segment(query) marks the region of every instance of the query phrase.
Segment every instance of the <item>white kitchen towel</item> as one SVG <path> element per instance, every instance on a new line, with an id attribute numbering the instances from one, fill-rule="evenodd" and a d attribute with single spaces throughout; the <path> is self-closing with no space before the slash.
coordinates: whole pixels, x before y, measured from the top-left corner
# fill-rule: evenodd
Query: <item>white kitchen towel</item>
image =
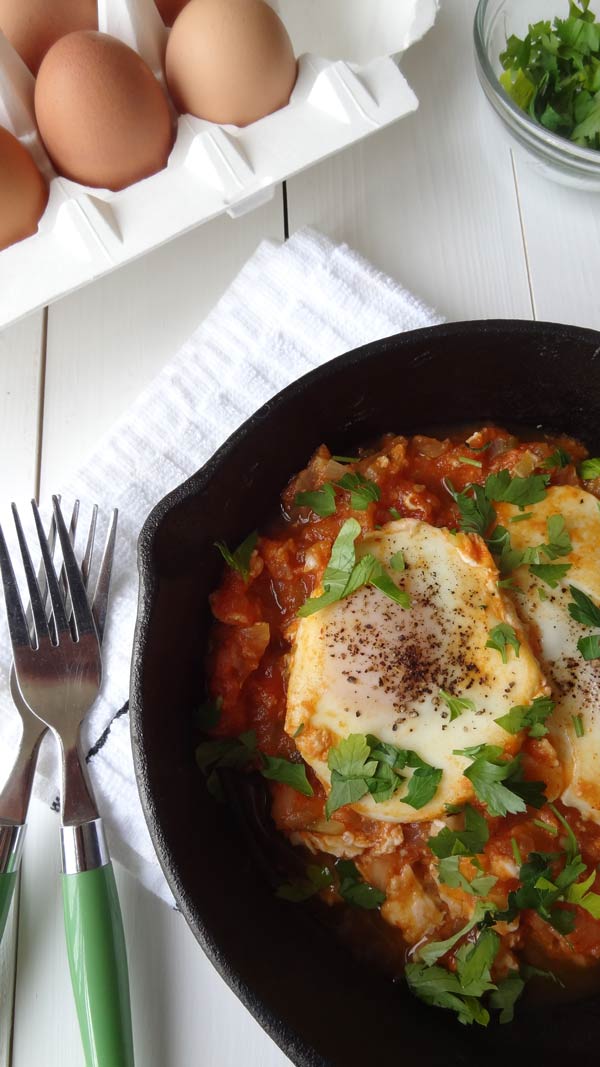
<path id="1" fill-rule="evenodd" d="M 211 314 L 99 445 L 94 454 L 61 490 L 65 510 L 78 497 L 84 504 L 79 528 L 84 530 L 90 504 L 97 503 L 105 517 L 114 506 L 120 513 L 109 617 L 105 637 L 105 679 L 102 692 L 84 726 L 84 744 L 98 805 L 108 830 L 111 853 L 153 892 L 172 905 L 172 896 L 158 864 L 141 809 L 134 777 L 127 706 L 130 661 L 137 602 L 136 542 L 145 518 L 161 497 L 192 474 L 251 413 L 290 382 L 338 354 L 375 339 L 442 321 L 433 311 L 346 246 L 338 246 L 316 232 L 304 229 L 282 245 L 267 241 L 260 245 Z M 0 616 L 0 781 L 4 780 L 18 739 L 19 723 L 8 694 L 9 644 L 2 610 Z M 44 740 L 36 786 L 36 794 L 57 807 L 58 769 L 51 737 Z"/>

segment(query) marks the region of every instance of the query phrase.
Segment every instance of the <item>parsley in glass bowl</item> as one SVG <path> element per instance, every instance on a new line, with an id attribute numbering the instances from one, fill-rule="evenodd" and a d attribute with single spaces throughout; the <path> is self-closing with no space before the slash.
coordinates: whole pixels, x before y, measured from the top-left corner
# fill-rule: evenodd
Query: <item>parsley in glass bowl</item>
<path id="1" fill-rule="evenodd" d="M 600 55 L 596 56 L 596 30 L 588 27 L 600 26 L 600 0 L 480 0 L 476 13 L 474 31 L 477 72 L 486 97 L 514 139 L 529 152 L 545 175 L 564 184 L 600 191 Z M 555 19 L 562 20 L 557 35 Z"/>

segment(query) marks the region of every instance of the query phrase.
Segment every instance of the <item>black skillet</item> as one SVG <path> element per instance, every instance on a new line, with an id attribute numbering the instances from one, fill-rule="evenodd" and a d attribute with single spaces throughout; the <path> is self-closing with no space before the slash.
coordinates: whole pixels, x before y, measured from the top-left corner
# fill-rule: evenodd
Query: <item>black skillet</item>
<path id="1" fill-rule="evenodd" d="M 203 691 L 203 662 L 210 619 L 206 597 L 219 581 L 221 562 L 212 542 L 221 538 L 234 545 L 274 511 L 280 490 L 322 441 L 341 455 L 386 431 L 408 434 L 435 426 L 488 420 L 565 432 L 583 440 L 594 454 L 600 454 L 600 334 L 574 327 L 515 321 L 485 321 L 441 326 L 397 335 L 339 357 L 291 385 L 251 417 L 198 473 L 165 498 L 150 514 L 139 540 L 140 600 L 132 669 L 131 724 L 136 771 L 142 803 L 158 856 L 179 906 L 205 952 L 239 998 L 298 1067 L 360 1067 L 383 1064 L 440 1067 L 588 1063 L 600 1047 L 600 999 L 543 1008 L 522 1007 L 512 1025 L 464 1028 L 443 1012 L 423 1006 L 401 986 L 360 965 L 317 922 L 309 910 L 277 899 L 238 818 L 210 798 L 194 762 L 192 713 Z"/>

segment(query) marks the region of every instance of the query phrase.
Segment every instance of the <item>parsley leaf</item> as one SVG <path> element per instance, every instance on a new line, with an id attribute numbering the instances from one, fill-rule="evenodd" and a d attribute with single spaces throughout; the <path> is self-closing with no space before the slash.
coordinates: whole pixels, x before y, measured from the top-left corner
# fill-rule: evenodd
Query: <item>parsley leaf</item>
<path id="1" fill-rule="evenodd" d="M 338 808 L 359 801 L 370 792 L 377 804 L 386 801 L 399 789 L 405 779 L 400 773 L 407 766 L 415 771 L 410 779 L 407 792 L 402 801 L 417 809 L 426 805 L 434 796 L 442 776 L 442 771 L 427 764 L 414 752 L 382 742 L 372 735 L 351 734 L 329 750 L 328 763 L 331 773 L 331 790 L 326 803 L 326 818 L 330 817 Z"/>
<path id="2" fill-rule="evenodd" d="M 475 711 L 475 704 L 471 699 L 454 697 L 441 688 L 438 694 L 450 710 L 450 721 L 452 722 L 462 714 L 466 710 Z"/>
<path id="3" fill-rule="evenodd" d="M 311 797 L 315 794 L 307 778 L 305 764 L 293 762 L 284 758 L 262 755 L 263 764 L 259 769 L 264 778 L 286 784 L 304 796 Z"/>
<path id="4" fill-rule="evenodd" d="M 477 798 L 486 805 L 490 815 L 505 816 L 508 812 L 513 813 L 525 812 L 527 804 L 538 808 L 544 805 L 546 798 L 543 792 L 546 783 L 524 781 L 522 777 L 521 754 L 509 760 L 505 760 L 503 750 L 498 746 L 484 744 L 461 750 L 454 750 L 454 754 L 463 755 L 474 760 L 462 773 L 471 781 Z"/>
<path id="5" fill-rule="evenodd" d="M 402 550 L 398 550 L 391 558 L 390 561 L 390 565 L 392 569 L 398 572 L 404 571 L 406 567 L 405 559 Z"/>
<path id="6" fill-rule="evenodd" d="M 572 564 L 531 564 L 529 568 L 531 573 L 540 579 L 551 588 L 556 588 L 571 568 Z"/>
<path id="7" fill-rule="evenodd" d="M 316 514 L 320 517 L 328 517 L 335 513 L 336 509 L 335 493 L 333 486 L 329 483 L 325 483 L 321 488 L 316 490 L 297 493 L 294 499 L 294 503 L 296 507 L 308 507 Z"/>
<path id="8" fill-rule="evenodd" d="M 470 882 L 460 870 L 461 855 L 451 855 L 440 860 L 438 868 L 440 882 L 454 888 L 459 888 L 471 895 L 480 896 L 485 896 L 496 883 L 497 879 L 494 875 L 477 874 Z"/>
<path id="9" fill-rule="evenodd" d="M 385 893 L 368 883 L 363 881 L 353 861 L 349 860 L 337 860 L 336 869 L 339 879 L 339 893 L 343 900 L 350 904 L 366 910 L 376 910 L 385 902 L 386 897 Z"/>
<path id="10" fill-rule="evenodd" d="M 491 993 L 489 1002 L 492 1009 L 499 1012 L 499 1022 L 503 1024 L 511 1022 L 514 1017 L 514 1005 L 521 995 L 525 986 L 525 982 L 516 972 L 512 972 L 505 978 L 498 983 L 496 990 Z"/>
<path id="11" fill-rule="evenodd" d="M 405 967 L 405 976 L 410 990 L 420 999 L 429 1005 L 448 1009 L 456 1012 L 459 1023 L 466 1024 L 476 1023 L 485 1026 L 489 1024 L 489 1013 L 477 998 L 465 996 L 462 991 L 461 983 L 457 975 L 440 966 L 430 966 L 420 963 L 411 963 Z"/>
<path id="12" fill-rule="evenodd" d="M 548 542 L 541 547 L 541 551 L 551 560 L 567 555 L 573 551 L 573 547 L 566 526 L 564 517 L 560 514 L 554 514 L 547 518 L 546 523 L 548 538 Z"/>
<path id="13" fill-rule="evenodd" d="M 433 799 L 442 777 L 443 771 L 419 761 L 420 765 L 416 767 L 409 783 L 406 795 L 401 798 L 403 802 L 418 810 L 422 808 Z M 409 760 L 408 766 L 414 766 Z"/>
<path id="14" fill-rule="evenodd" d="M 481 931 L 474 945 L 468 944 L 462 945 L 456 954 L 457 972 L 464 995 L 478 997 L 491 990 L 495 990 L 496 986 L 492 983 L 490 970 L 500 947 L 500 938 L 498 934 L 488 927 Z"/>
<path id="15" fill-rule="evenodd" d="M 223 701 L 221 695 L 213 699 L 209 698 L 198 707 L 194 715 L 195 725 L 201 730 L 205 732 L 215 728 L 220 720 Z"/>
<path id="16" fill-rule="evenodd" d="M 485 646 L 494 649 L 500 653 L 503 663 L 508 663 L 508 645 L 513 648 L 518 659 L 519 656 L 520 644 L 514 629 L 510 624 L 505 623 L 501 623 L 489 630 L 489 638 Z"/>
<path id="17" fill-rule="evenodd" d="M 336 484 L 340 487 L 350 492 L 351 506 L 353 510 L 366 510 L 371 502 L 379 501 L 381 494 L 379 486 L 373 481 L 364 477 L 363 474 L 347 472 Z"/>
<path id="18" fill-rule="evenodd" d="M 360 525 L 355 518 L 349 518 L 344 522 L 336 539 L 333 544 L 329 562 L 323 576 L 323 593 L 316 597 L 310 597 L 300 608 L 297 614 L 301 617 L 306 617 L 323 608 L 349 596 L 364 585 L 373 585 L 404 608 L 410 608 L 410 595 L 399 588 L 371 553 L 367 553 L 357 562 L 356 557 L 355 542 L 361 531 Z"/>
<path id="19" fill-rule="evenodd" d="M 539 738 L 548 734 L 548 730 L 545 724 L 546 720 L 554 710 L 555 704 L 549 697 L 536 697 L 530 705 L 521 705 L 513 706 L 507 714 L 494 720 L 499 725 L 509 733 L 513 735 L 527 728 L 529 736 Z"/>
<path id="20" fill-rule="evenodd" d="M 489 501 L 511 503 L 523 510 L 525 506 L 537 503 L 544 499 L 546 495 L 546 489 L 549 479 L 549 475 L 531 475 L 527 477 L 511 476 L 509 470 L 502 470 L 496 474 L 489 475 L 485 484 L 485 495 Z"/>
<path id="21" fill-rule="evenodd" d="M 306 879 L 295 879 L 288 883 L 280 885 L 276 891 L 276 896 L 289 902 L 298 903 L 306 901 L 333 884 L 333 877 L 329 868 L 325 866 L 309 865 L 306 870 Z"/>
<path id="22" fill-rule="evenodd" d="M 239 770 L 243 769 L 256 760 L 258 754 L 257 749 L 257 739 L 254 731 L 248 731 L 235 738 L 226 738 L 210 740 L 202 742 L 196 747 L 196 761 L 200 769 L 207 779 L 206 783 L 208 791 L 218 800 L 223 802 L 225 798 L 220 780 L 219 771 L 224 768 Z"/>
<path id="23" fill-rule="evenodd" d="M 600 627 L 600 608 L 581 590 L 571 585 L 568 587 L 574 600 L 568 604 L 568 610 L 573 619 L 579 622 L 583 625 L 591 627 Z"/>
<path id="24" fill-rule="evenodd" d="M 573 724 L 575 734 L 577 738 L 582 738 L 585 733 L 582 714 L 580 714 L 571 716 Z"/>
<path id="25" fill-rule="evenodd" d="M 238 547 L 232 554 L 225 542 L 215 542 L 215 546 L 219 551 L 228 566 L 239 573 L 245 582 L 248 582 L 250 561 L 253 552 L 258 540 L 258 531 L 253 531 Z"/>
<path id="26" fill-rule="evenodd" d="M 477 900 L 472 915 L 467 924 L 444 941 L 434 942 L 429 942 L 417 950 L 416 955 L 418 959 L 429 965 L 434 963 L 454 947 L 457 943 L 495 910 L 495 905 Z"/>
<path id="27" fill-rule="evenodd" d="M 580 474 L 583 479 L 588 480 L 594 479 L 600 476 L 600 458 L 588 458 L 590 459 L 583 460 L 580 465 Z"/>
<path id="28" fill-rule="evenodd" d="M 410 595 L 406 591 L 399 588 L 393 580 L 383 569 L 378 563 L 370 576 L 370 584 L 378 589 L 395 602 L 405 609 L 409 609 L 411 605 Z"/>
<path id="29" fill-rule="evenodd" d="M 489 830 L 485 817 L 468 804 L 464 808 L 465 824 L 463 830 L 453 830 L 445 826 L 435 837 L 429 838 L 428 845 L 431 851 L 440 859 L 455 856 L 467 856 L 482 853 L 489 838 Z"/>
<path id="30" fill-rule="evenodd" d="M 483 537 L 485 533 L 496 517 L 496 512 L 487 498 L 484 490 L 481 486 L 473 484 L 461 492 L 455 490 L 450 480 L 446 478 L 444 482 L 445 487 L 458 507 L 460 518 L 460 527 L 463 532 L 478 534 Z"/>
<path id="31" fill-rule="evenodd" d="M 564 468 L 572 462 L 570 454 L 559 447 L 557 447 L 552 454 L 543 461 L 541 465 L 544 469 Z"/>
<path id="32" fill-rule="evenodd" d="M 583 657 L 587 661 L 594 660 L 600 658 L 600 635 L 596 634 L 580 638 L 577 644 L 577 647 Z"/>

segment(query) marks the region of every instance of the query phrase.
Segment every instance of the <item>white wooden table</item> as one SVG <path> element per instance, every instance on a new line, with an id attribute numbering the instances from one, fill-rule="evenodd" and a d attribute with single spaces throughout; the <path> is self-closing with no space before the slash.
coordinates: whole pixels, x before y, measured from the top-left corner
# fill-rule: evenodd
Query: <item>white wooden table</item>
<path id="1" fill-rule="evenodd" d="M 422 104 L 415 115 L 287 183 L 267 206 L 239 220 L 218 219 L 0 334 L 0 499 L 50 493 L 199 323 L 263 237 L 282 239 L 289 233 L 308 223 L 353 246 L 452 320 L 497 317 L 540 318 L 600 328 L 600 196 L 577 193 L 545 182 L 503 137 L 477 86 L 472 58 L 471 29 L 476 0 L 444 0 L 436 28 L 407 55 L 402 65 Z M 261 1030 L 212 969 L 182 919 L 150 896 L 125 872 L 118 873 L 128 939 L 137 1061 L 143 1067 L 234 1067 L 281 1067 L 289 1061 Z M 0 1067 L 80 1067 L 82 1055 L 68 977 L 59 889 L 55 815 L 34 803 L 13 930 L 18 933 L 14 1011 L 11 991 L 15 969 L 9 943 L 0 959 Z"/>

